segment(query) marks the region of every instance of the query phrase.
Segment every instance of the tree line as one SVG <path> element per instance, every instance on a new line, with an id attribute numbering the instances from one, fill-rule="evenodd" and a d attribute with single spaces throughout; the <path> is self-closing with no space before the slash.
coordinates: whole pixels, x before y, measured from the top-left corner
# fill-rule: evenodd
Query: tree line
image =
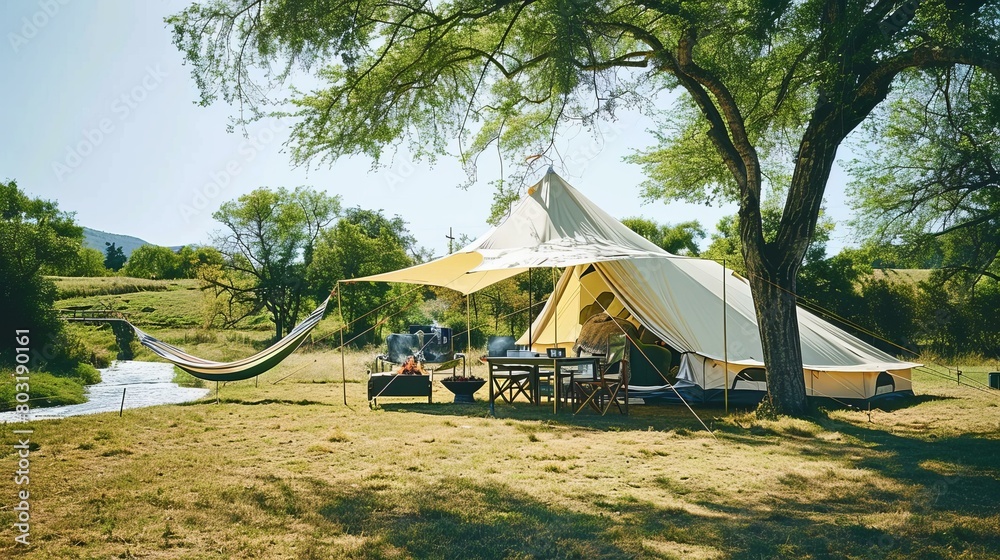
<path id="1" fill-rule="evenodd" d="M 423 262 L 432 257 L 410 233 L 402 217 L 386 217 L 381 210 L 342 208 L 339 197 L 301 187 L 292 190 L 261 188 L 223 204 L 214 216 L 223 227 L 208 246 L 172 248 L 141 246 L 120 266 L 118 274 L 158 279 L 197 278 L 208 300 L 206 323 L 222 328 L 248 326 L 250 318 L 265 316 L 274 324 L 274 337 L 283 336 L 313 306 L 327 297 L 338 281 L 395 270 Z M 891 354 L 907 358 L 1000 359 L 1000 325 L 993 319 L 1000 304 L 1000 283 L 993 273 L 948 265 L 960 261 L 967 241 L 945 235 L 918 243 L 884 243 L 873 233 L 860 248 L 847 248 L 830 257 L 825 250 L 834 223 L 822 218 L 797 278 L 796 295 L 799 305 Z M 97 251 L 83 247 L 82 228 L 54 202 L 29 198 L 12 181 L 0 184 L 0 285 L 7 312 L 0 314 L 0 328 L 29 330 L 45 342 L 38 367 L 75 379 L 95 381 L 94 356 L 54 316 L 55 288 L 47 275 L 109 274 Z M 481 347 L 489 335 L 519 335 L 525 332 L 553 289 L 554 275 L 540 271 L 518 275 L 466 297 L 446 289 L 381 283 L 341 284 L 345 340 L 353 347 L 379 346 L 387 333 L 405 331 L 409 324 L 437 324 L 453 328 L 457 348 Z M 639 217 L 622 219 L 624 224 L 669 252 L 718 260 L 739 273 L 746 274 L 737 215 L 722 218 L 710 234 L 696 221 L 672 224 Z M 0 356 L 5 364 L 13 360 L 11 341 L 0 342 Z M 765 206 L 765 228 L 777 220 L 777 208 Z M 103 261 L 113 259 L 121 250 L 109 244 Z M 335 347 L 339 336 L 325 343 Z"/>

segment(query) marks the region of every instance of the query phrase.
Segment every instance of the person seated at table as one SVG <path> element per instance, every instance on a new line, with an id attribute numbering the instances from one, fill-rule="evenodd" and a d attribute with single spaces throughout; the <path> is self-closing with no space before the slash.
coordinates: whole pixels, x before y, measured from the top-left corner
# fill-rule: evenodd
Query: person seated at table
<path id="1" fill-rule="evenodd" d="M 404 364 L 397 368 L 396 373 L 402 375 L 427 375 L 427 373 L 419 362 L 411 355 Z"/>

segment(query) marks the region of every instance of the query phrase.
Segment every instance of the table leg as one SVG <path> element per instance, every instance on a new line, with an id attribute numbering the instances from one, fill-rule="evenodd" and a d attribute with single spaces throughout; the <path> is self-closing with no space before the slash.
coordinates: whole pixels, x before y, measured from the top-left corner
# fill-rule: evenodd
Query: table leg
<path id="1" fill-rule="evenodd" d="M 489 412 L 491 416 L 495 417 L 495 408 L 494 379 L 494 367 L 491 363 L 488 368 L 489 401 Z"/>
<path id="2" fill-rule="evenodd" d="M 531 372 L 532 396 L 533 404 L 537 406 L 540 405 L 540 368 L 537 366 L 533 367 Z"/>
<path id="3" fill-rule="evenodd" d="M 560 371 L 560 364 L 558 359 L 555 359 L 553 366 L 553 412 L 554 414 L 558 413 L 561 386 Z"/>

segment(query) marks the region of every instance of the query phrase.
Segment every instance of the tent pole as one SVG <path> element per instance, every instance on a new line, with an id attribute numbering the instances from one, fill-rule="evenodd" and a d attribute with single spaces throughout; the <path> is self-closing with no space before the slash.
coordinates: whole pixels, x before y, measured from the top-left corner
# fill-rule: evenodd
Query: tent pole
<path id="1" fill-rule="evenodd" d="M 530 268 L 528 269 L 529 299 L 528 316 L 529 320 L 528 331 L 529 338 L 528 339 L 528 345 L 529 351 L 532 346 L 533 341 L 532 338 L 532 322 L 533 324 L 532 311 L 533 304 L 532 295 L 532 269 Z"/>
<path id="2" fill-rule="evenodd" d="M 727 321 L 727 309 L 726 286 L 726 261 L 723 257 L 723 336 L 724 348 L 725 382 L 724 389 L 725 411 L 727 415 L 729 412 L 729 406 L 728 391 L 729 387 L 728 356 Z"/>
<path id="3" fill-rule="evenodd" d="M 559 380 L 557 377 L 557 368 L 553 368 L 552 386 L 553 404 L 553 412 L 558 413 L 559 398 L 557 386 Z M 558 300 L 555 300 L 553 310 L 554 314 L 553 333 L 553 347 L 559 348 L 558 329 Z M 552 295 L 555 296 L 556 286 L 556 280 L 555 267 L 551 268 L 552 286 Z"/>
<path id="4" fill-rule="evenodd" d="M 466 295 L 467 311 L 467 344 L 465 361 L 463 361 L 463 376 L 466 376 L 465 367 L 465 363 L 467 363 L 471 356 L 471 303 L 470 305 L 471 297 L 471 293 Z"/>
<path id="5" fill-rule="evenodd" d="M 346 363 L 344 343 L 344 329 L 346 326 L 343 318 L 340 281 L 338 281 L 336 287 L 338 307 L 338 312 L 341 325 L 340 330 L 340 348 L 342 371 L 342 378 L 343 398 L 345 406 L 347 405 L 346 386 Z"/>

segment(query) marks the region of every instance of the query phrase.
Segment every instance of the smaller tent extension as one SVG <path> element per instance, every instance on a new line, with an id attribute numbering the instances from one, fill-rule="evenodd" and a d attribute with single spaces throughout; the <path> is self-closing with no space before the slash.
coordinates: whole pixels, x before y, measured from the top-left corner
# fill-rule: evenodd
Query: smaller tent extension
<path id="1" fill-rule="evenodd" d="M 657 364 L 662 375 L 632 380 L 629 395 L 652 397 L 674 395 L 667 380 L 685 397 L 700 401 L 719 399 L 724 392 L 746 391 L 758 397 L 765 388 L 761 345 L 749 283 L 713 261 L 672 255 L 635 233 L 562 180 L 551 168 L 500 224 L 454 254 L 402 270 L 347 281 L 381 281 L 446 286 L 466 295 L 531 268 L 565 269 L 547 303 L 526 334 L 518 341 L 540 351 L 552 346 L 572 347 L 586 319 L 601 311 L 629 321 L 646 339 L 671 349 L 671 365 Z M 888 395 L 912 394 L 909 372 L 920 364 L 900 361 L 800 308 L 798 316 L 807 391 L 810 396 L 865 400 Z"/>

